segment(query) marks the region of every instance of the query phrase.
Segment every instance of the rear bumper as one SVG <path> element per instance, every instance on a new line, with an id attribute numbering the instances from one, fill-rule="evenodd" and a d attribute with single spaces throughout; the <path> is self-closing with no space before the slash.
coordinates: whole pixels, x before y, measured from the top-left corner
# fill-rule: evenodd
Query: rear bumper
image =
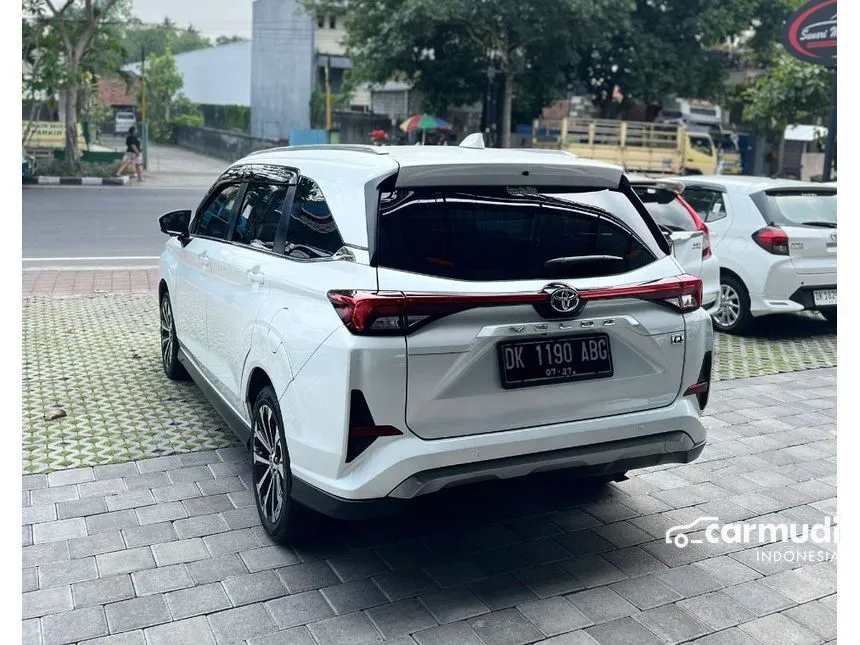
<path id="1" fill-rule="evenodd" d="M 815 304 L 813 291 L 820 289 L 838 289 L 835 283 L 831 285 L 823 285 L 812 287 L 803 287 L 794 292 L 790 298 L 790 300 L 796 303 L 804 308 L 809 310 L 828 309 L 835 309 L 837 305 L 820 307 Z"/>
<path id="2" fill-rule="evenodd" d="M 750 292 L 750 305 L 752 316 L 758 316 L 779 313 L 797 312 L 810 309 L 816 309 L 812 296 L 812 291 L 816 289 L 828 289 L 836 288 L 837 280 L 836 272 L 816 274 L 798 274 L 790 262 L 781 262 L 772 267 L 763 286 L 763 293 Z"/>
<path id="3" fill-rule="evenodd" d="M 564 470 L 586 477 L 610 475 L 640 468 L 673 463 L 688 463 L 699 457 L 705 446 L 704 440 L 697 443 L 685 431 L 672 431 L 648 436 L 519 456 L 515 456 L 475 463 L 456 465 L 422 471 L 407 478 L 386 497 L 366 499 L 348 499 L 334 495 L 294 477 L 291 497 L 296 501 L 320 513 L 341 519 L 360 519 L 396 513 L 407 500 L 454 486 L 499 479 L 506 479 L 555 470 Z"/>

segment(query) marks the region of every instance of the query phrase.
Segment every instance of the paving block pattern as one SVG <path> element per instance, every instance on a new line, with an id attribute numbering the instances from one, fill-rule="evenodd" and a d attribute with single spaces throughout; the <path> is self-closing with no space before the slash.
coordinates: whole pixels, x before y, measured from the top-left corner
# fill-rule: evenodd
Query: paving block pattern
<path id="1" fill-rule="evenodd" d="M 227 447 L 235 439 L 193 383 L 174 383 L 165 378 L 160 364 L 157 305 L 154 296 L 112 296 L 65 298 L 35 298 L 24 301 L 23 332 L 23 468 L 26 474 L 129 461 L 149 457 Z M 67 417 L 46 422 L 45 414 L 56 405 L 67 412 Z"/>
<path id="2" fill-rule="evenodd" d="M 697 462 L 636 470 L 626 482 L 596 487 L 559 474 L 465 487 L 418 499 L 397 517 L 349 523 L 320 518 L 314 539 L 290 548 L 273 545 L 262 529 L 246 485 L 249 470 L 245 450 L 233 447 L 158 457 L 102 466 L 73 468 L 23 476 L 23 625 L 25 644 L 78 645 L 335 645 L 385 643 L 392 645 L 547 645 L 836 643 L 836 544 L 784 544 L 766 536 L 761 543 L 692 543 L 682 549 L 665 541 L 666 530 L 702 516 L 719 516 L 721 523 L 816 523 L 836 514 L 836 370 L 827 368 L 716 382 L 706 421 L 710 442 Z"/>
<path id="3" fill-rule="evenodd" d="M 160 366 L 157 303 L 154 295 L 97 295 L 63 298 L 27 298 L 24 303 L 23 338 L 23 468 L 25 473 L 41 473 L 70 468 L 121 463 L 161 455 L 172 455 L 230 446 L 234 438 L 194 384 L 168 382 Z M 780 323 L 775 332 L 764 325 L 755 337 L 739 337 L 716 334 L 714 380 L 723 380 L 836 366 L 836 333 L 818 315 L 774 317 Z M 58 280 L 89 281 L 111 278 L 95 271 L 72 279 L 61 272 Z M 61 406 L 68 416 L 48 422 L 43 417 L 53 406 Z M 146 290 L 156 287 L 148 271 L 135 279 Z M 81 510 L 62 508 L 67 517 Z M 124 502 L 116 500 L 114 511 Z M 615 536 L 616 541 L 631 537 Z"/>

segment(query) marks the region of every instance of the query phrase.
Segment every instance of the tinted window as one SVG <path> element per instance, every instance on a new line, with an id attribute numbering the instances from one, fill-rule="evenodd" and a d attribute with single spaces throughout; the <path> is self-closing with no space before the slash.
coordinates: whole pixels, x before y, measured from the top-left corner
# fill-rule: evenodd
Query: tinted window
<path id="1" fill-rule="evenodd" d="M 421 191 L 400 191 L 383 195 L 380 206 L 379 259 L 380 266 L 429 275 L 473 281 L 567 278 L 617 274 L 635 269 L 653 261 L 654 255 L 607 211 L 585 204 L 574 204 L 568 201 L 539 195 L 514 196 L 489 189 L 475 189 L 475 192 Z"/>
<path id="2" fill-rule="evenodd" d="M 291 210 L 290 219 L 288 223 L 286 253 L 292 257 L 304 259 L 330 257 L 344 246 L 343 242 L 324 196 L 318 185 L 310 178 L 302 177 L 298 184 Z"/>
<path id="3" fill-rule="evenodd" d="M 678 200 L 675 192 L 663 189 L 635 186 L 634 190 L 658 225 L 673 232 L 682 231 L 693 231 L 697 230 L 694 220 L 685 207 Z"/>
<path id="4" fill-rule="evenodd" d="M 231 184 L 224 187 L 213 196 L 209 200 L 196 219 L 192 233 L 197 235 L 220 239 L 226 239 L 228 234 L 230 220 L 240 188 L 240 184 Z"/>
<path id="5" fill-rule="evenodd" d="M 727 212 L 722 192 L 709 189 L 701 188 L 686 188 L 683 193 L 683 198 L 699 215 L 706 222 L 711 222 L 726 218 Z"/>
<path id="6" fill-rule="evenodd" d="M 836 193 L 831 191 L 817 191 L 801 192 L 795 191 L 772 191 L 752 195 L 752 199 L 764 216 L 768 223 L 791 225 L 803 224 L 820 226 L 835 227 L 837 223 Z"/>
<path id="7" fill-rule="evenodd" d="M 248 185 L 243 202 L 232 237 L 233 241 L 272 250 L 288 187 L 284 185 L 272 185 L 253 183 Z"/>

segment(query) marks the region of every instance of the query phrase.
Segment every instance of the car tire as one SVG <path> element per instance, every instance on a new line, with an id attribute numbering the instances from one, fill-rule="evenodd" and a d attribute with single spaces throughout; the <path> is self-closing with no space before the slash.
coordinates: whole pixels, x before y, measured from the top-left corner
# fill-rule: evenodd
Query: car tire
<path id="1" fill-rule="evenodd" d="M 160 317 L 160 334 L 162 365 L 166 376 L 170 379 L 176 381 L 185 381 L 190 379 L 189 375 L 185 368 L 178 359 L 179 342 L 176 334 L 175 323 L 169 293 L 165 290 L 161 296 L 159 305 Z"/>
<path id="2" fill-rule="evenodd" d="M 250 444 L 252 479 L 257 510 L 263 527 L 275 542 L 286 545 L 298 541 L 307 534 L 311 519 L 309 510 L 292 500 L 290 496 L 292 485 L 289 455 L 284 432 L 283 420 L 275 391 L 270 385 L 261 390 L 254 404 L 252 422 L 252 432 Z"/>
<path id="3" fill-rule="evenodd" d="M 837 326 L 837 308 L 833 308 L 831 309 L 821 310 L 820 312 L 825 319 L 832 325 Z"/>
<path id="4" fill-rule="evenodd" d="M 749 331 L 753 323 L 753 318 L 750 311 L 750 300 L 748 292 L 741 280 L 730 274 L 722 274 L 720 280 L 720 304 L 718 310 L 712 317 L 714 328 L 718 331 L 726 333 L 739 334 Z"/>

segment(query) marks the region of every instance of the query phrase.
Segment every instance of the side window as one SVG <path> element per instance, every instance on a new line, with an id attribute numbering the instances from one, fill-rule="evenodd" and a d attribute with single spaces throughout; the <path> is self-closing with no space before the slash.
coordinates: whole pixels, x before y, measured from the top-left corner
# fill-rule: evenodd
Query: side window
<path id="1" fill-rule="evenodd" d="M 717 191 L 701 188 L 691 188 L 683 190 L 683 199 L 691 205 L 705 222 L 713 222 L 725 218 L 727 214 L 724 198 L 722 193 Z"/>
<path id="2" fill-rule="evenodd" d="M 287 231 L 286 255 L 300 259 L 324 258 L 333 256 L 344 244 L 322 192 L 318 185 L 310 178 L 302 177 L 298 184 L 291 210 Z"/>
<path id="3" fill-rule="evenodd" d="M 192 234 L 217 239 L 227 239 L 231 215 L 236 205 L 237 198 L 241 184 L 229 184 L 211 197 L 195 219 Z"/>
<path id="4" fill-rule="evenodd" d="M 252 183 L 248 185 L 232 236 L 232 241 L 269 250 L 273 249 L 276 234 L 281 217 L 288 186 L 283 185 Z"/>

